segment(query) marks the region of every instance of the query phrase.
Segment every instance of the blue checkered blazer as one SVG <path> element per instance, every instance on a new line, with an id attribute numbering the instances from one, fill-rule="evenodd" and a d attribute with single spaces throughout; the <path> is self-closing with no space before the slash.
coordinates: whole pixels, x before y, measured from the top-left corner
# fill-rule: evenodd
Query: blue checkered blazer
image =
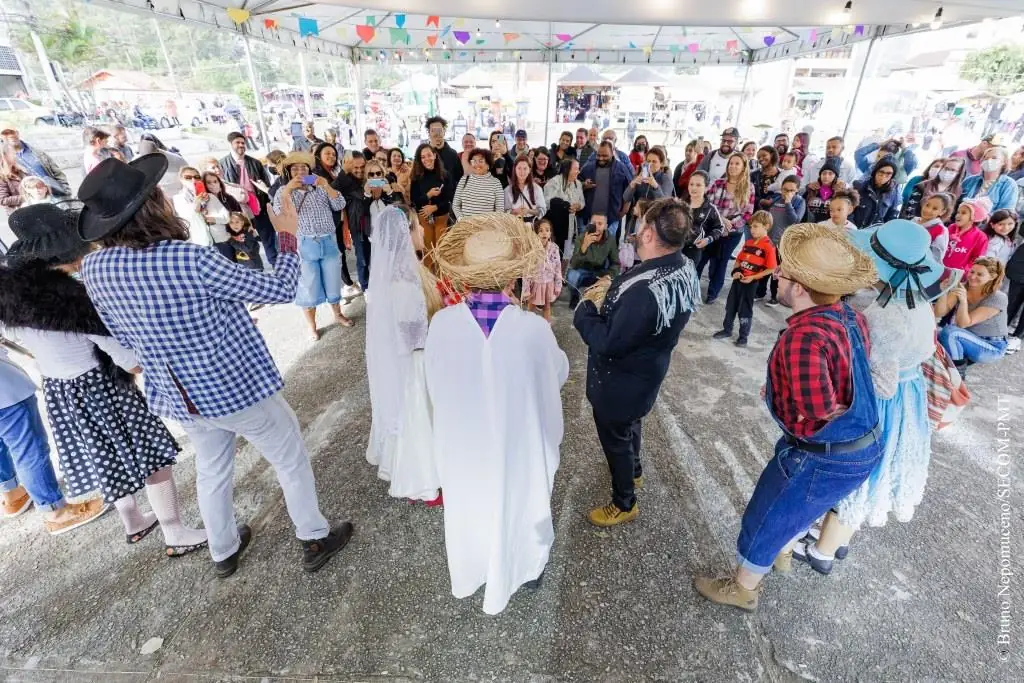
<path id="1" fill-rule="evenodd" d="M 246 409 L 281 390 L 284 383 L 262 336 L 246 310 L 245 303 L 285 303 L 294 300 L 299 276 L 299 256 L 294 253 L 280 253 L 273 273 L 255 271 L 225 259 L 217 250 L 182 241 L 163 241 L 141 250 L 120 247 L 103 249 L 86 256 L 81 273 L 89 295 L 113 337 L 136 353 L 144 372 L 146 394 L 152 413 L 185 422 L 191 418 L 175 380 L 180 384 L 201 416 L 211 418 L 222 417 Z"/>

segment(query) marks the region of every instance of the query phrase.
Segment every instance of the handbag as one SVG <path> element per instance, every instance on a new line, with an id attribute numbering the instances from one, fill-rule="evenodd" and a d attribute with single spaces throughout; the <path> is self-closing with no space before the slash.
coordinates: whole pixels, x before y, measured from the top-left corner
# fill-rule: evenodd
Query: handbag
<path id="1" fill-rule="evenodd" d="M 970 400 L 971 395 L 954 363 L 940 343 L 936 340 L 934 354 L 921 364 L 922 370 L 925 380 L 927 395 L 929 421 L 934 431 L 940 431 L 954 422 Z"/>

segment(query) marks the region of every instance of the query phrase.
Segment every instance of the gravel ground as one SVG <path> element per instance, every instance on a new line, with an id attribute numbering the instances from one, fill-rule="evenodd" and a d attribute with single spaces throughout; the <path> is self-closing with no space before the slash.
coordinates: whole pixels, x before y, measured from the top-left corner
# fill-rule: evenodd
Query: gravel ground
<path id="1" fill-rule="evenodd" d="M 331 326 L 317 345 L 307 341 L 298 308 L 282 305 L 260 311 L 260 326 L 287 378 L 286 396 L 300 417 L 313 458 L 322 508 L 331 520 L 352 519 L 357 532 L 350 546 L 317 574 L 306 576 L 273 471 L 248 445 L 239 447 L 235 500 L 239 518 L 254 525 L 255 538 L 234 578 L 216 580 L 205 554 L 172 560 L 162 557 L 159 534 L 136 546 L 126 546 L 116 514 L 58 539 L 44 535 L 36 513 L 0 526 L 0 565 L 4 598 L 0 623 L 0 679 L 14 681 L 233 681 L 237 680 L 438 681 L 671 681 L 1024 680 L 1021 579 L 1012 576 L 1001 599 L 997 451 L 1001 435 L 1016 445 L 1024 433 L 1021 359 L 1013 356 L 995 366 L 971 368 L 972 402 L 959 425 L 936 437 L 928 493 L 913 522 L 865 531 L 854 539 L 850 554 L 828 578 L 798 566 L 792 574 L 769 576 L 758 614 L 714 607 L 695 594 L 689 582 L 696 571 L 726 572 L 732 561 L 740 516 L 777 433 L 757 397 L 769 348 L 783 323 L 784 310 L 759 307 L 749 349 L 710 339 L 720 322 L 722 303 L 698 311 L 684 333 L 660 399 L 644 427 L 645 482 L 638 522 L 601 531 L 585 522 L 584 512 L 609 498 L 609 479 L 584 396 L 585 353 L 564 303 L 558 305 L 555 332 L 573 365 L 563 396 L 566 433 L 553 501 L 557 539 L 542 589 L 517 593 L 503 614 L 490 618 L 481 611 L 482 593 L 458 602 L 449 594 L 441 512 L 391 499 L 363 457 L 370 419 L 363 350 L 363 303 L 357 299 L 348 310 L 360 323 L 351 330 Z M 1020 574 L 1022 501 L 1020 448 L 1011 445 L 1008 566 Z M 197 523 L 192 456 L 188 448 L 176 471 L 188 518 Z M 1000 600 L 1008 600 L 1009 644 L 999 644 Z M 151 638 L 163 639 L 156 653 L 141 653 Z"/>

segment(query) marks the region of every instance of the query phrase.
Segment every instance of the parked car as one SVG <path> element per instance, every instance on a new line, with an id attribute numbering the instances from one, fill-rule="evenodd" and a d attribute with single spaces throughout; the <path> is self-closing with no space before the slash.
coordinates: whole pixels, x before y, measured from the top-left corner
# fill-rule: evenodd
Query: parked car
<path id="1" fill-rule="evenodd" d="M 57 125 L 58 121 L 52 110 L 40 106 L 18 98 L 0 98 L 0 115 L 3 119 L 12 121 L 22 126 L 39 125 Z"/>

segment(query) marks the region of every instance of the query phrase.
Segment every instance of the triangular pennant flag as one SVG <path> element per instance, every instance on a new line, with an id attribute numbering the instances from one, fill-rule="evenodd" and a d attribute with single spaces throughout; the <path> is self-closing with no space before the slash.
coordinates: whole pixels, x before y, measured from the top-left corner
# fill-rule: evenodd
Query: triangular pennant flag
<path id="1" fill-rule="evenodd" d="M 699 43 L 693 42 L 695 43 L 692 43 L 688 44 L 687 49 L 690 53 L 696 54 L 699 50 Z"/>
<path id="2" fill-rule="evenodd" d="M 300 37 L 315 36 L 319 35 L 318 23 L 316 19 L 304 17 L 298 17 L 298 26 Z"/>
<path id="3" fill-rule="evenodd" d="M 368 43 L 372 41 L 376 33 L 374 27 L 367 25 L 358 25 L 356 28 L 356 33 L 361 40 Z"/>
<path id="4" fill-rule="evenodd" d="M 435 47 L 438 40 L 438 36 L 436 35 L 431 35 L 426 38 L 427 42 L 430 47 Z"/>
<path id="5" fill-rule="evenodd" d="M 432 25 L 436 28 L 439 28 L 439 21 L 440 17 L 435 15 L 429 15 L 426 20 L 426 26 L 429 27 Z"/>
<path id="6" fill-rule="evenodd" d="M 277 20 L 273 19 L 264 19 L 264 28 L 270 30 L 277 30 L 278 26 Z"/>
<path id="7" fill-rule="evenodd" d="M 651 56 L 653 49 L 651 46 L 644 46 L 642 49 L 645 56 Z"/>
<path id="8" fill-rule="evenodd" d="M 347 38 L 347 27 L 338 27 L 336 30 L 337 35 L 343 39 Z"/>
<path id="9" fill-rule="evenodd" d="M 226 11 L 227 16 L 236 24 L 241 24 L 247 21 L 251 17 L 251 13 L 249 10 L 238 8 L 227 8 Z"/>
<path id="10" fill-rule="evenodd" d="M 807 38 L 807 42 L 813 43 L 817 40 L 818 36 L 816 29 L 810 29 Z"/>
<path id="11" fill-rule="evenodd" d="M 459 57 L 464 57 L 468 56 L 468 52 L 464 51 L 460 51 L 458 54 Z"/>
<path id="12" fill-rule="evenodd" d="M 633 41 L 631 41 L 628 43 L 628 47 L 634 49 L 637 47 Z"/>
<path id="13" fill-rule="evenodd" d="M 503 33 L 504 42 L 507 44 L 512 41 L 517 40 L 521 35 L 517 33 Z"/>
<path id="14" fill-rule="evenodd" d="M 455 28 L 459 28 L 460 29 L 464 27 L 465 25 L 465 20 L 460 18 L 456 18 L 458 19 L 455 19 L 454 24 Z"/>
<path id="15" fill-rule="evenodd" d="M 521 58 L 521 52 L 519 51 L 515 51 L 512 53 L 513 57 L 513 58 L 517 59 Z"/>
<path id="16" fill-rule="evenodd" d="M 669 49 L 671 53 L 678 53 L 680 49 L 680 45 L 673 44 L 669 46 Z"/>
<path id="17" fill-rule="evenodd" d="M 444 38 L 446 36 L 450 33 L 452 27 L 451 25 L 447 25 L 440 33 L 440 37 Z"/>
<path id="18" fill-rule="evenodd" d="M 774 44 L 776 39 L 774 35 L 769 34 L 769 35 L 764 36 L 763 41 L 765 45 L 769 47 Z"/>
<path id="19" fill-rule="evenodd" d="M 854 32 L 854 35 L 859 36 L 863 36 L 865 32 L 865 26 L 863 25 L 856 25 Z"/>
<path id="20" fill-rule="evenodd" d="M 735 54 L 738 50 L 738 40 L 730 40 L 726 42 L 726 48 L 730 53 Z"/>
<path id="21" fill-rule="evenodd" d="M 844 31 L 847 35 L 851 35 L 853 34 L 855 30 L 855 26 L 851 24 L 844 27 Z"/>
<path id="22" fill-rule="evenodd" d="M 406 20 L 406 14 L 395 14 L 395 23 L 397 27 L 402 28 L 404 27 Z"/>
<path id="23" fill-rule="evenodd" d="M 475 42 L 476 45 L 483 45 L 486 43 L 486 39 L 476 39 Z"/>
<path id="24" fill-rule="evenodd" d="M 571 34 L 560 33 L 554 35 L 559 41 L 563 42 L 567 42 L 572 40 Z"/>
<path id="25" fill-rule="evenodd" d="M 461 44 L 466 44 L 470 39 L 470 33 L 465 31 L 454 31 L 453 34 L 454 38 Z"/>
<path id="26" fill-rule="evenodd" d="M 376 17 L 371 15 L 366 17 L 366 25 L 373 27 L 376 27 Z"/>
<path id="27" fill-rule="evenodd" d="M 843 31 L 841 27 L 834 27 L 831 32 L 830 37 L 833 40 L 840 40 L 843 35 Z"/>
<path id="28" fill-rule="evenodd" d="M 408 45 L 412 41 L 408 31 L 402 28 L 389 28 L 390 37 L 390 41 L 394 44 L 402 42 Z"/>

